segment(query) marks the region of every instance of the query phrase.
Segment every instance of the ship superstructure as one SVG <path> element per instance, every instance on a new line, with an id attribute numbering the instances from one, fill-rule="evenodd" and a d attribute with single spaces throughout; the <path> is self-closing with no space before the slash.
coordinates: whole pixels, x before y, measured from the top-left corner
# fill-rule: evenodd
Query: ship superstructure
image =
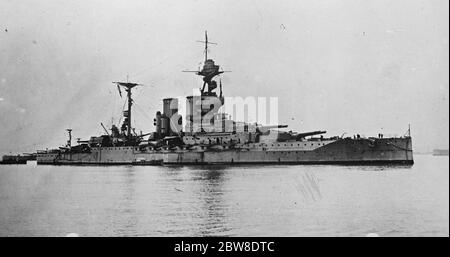
<path id="1" fill-rule="evenodd" d="M 119 129 L 115 124 L 108 130 L 102 125 L 105 131 L 104 135 L 92 137 L 88 140 L 78 140 L 76 145 L 72 146 L 71 131 L 69 129 L 69 139 L 66 146 L 51 150 L 38 151 L 37 158 L 38 164 L 70 164 L 74 165 L 93 164 L 121 164 L 144 165 L 167 164 L 256 164 L 260 163 L 295 164 L 413 164 L 412 146 L 410 132 L 401 137 L 383 137 L 382 133 L 375 137 L 364 138 L 358 135 L 354 137 L 324 137 L 325 131 L 300 132 L 282 131 L 288 125 L 263 125 L 256 123 L 241 122 L 232 120 L 229 115 L 219 110 L 226 104 L 221 79 L 217 84 L 216 77 L 225 72 L 208 55 L 208 45 L 213 43 L 208 41 L 207 33 L 205 33 L 205 57 L 202 69 L 198 71 L 184 71 L 194 73 L 202 78 L 203 84 L 198 95 L 186 96 L 185 124 L 183 124 L 183 115 L 179 113 L 179 98 L 163 98 L 163 110 L 156 112 L 154 120 L 155 132 L 136 134 L 131 122 L 133 100 L 131 91 L 140 84 L 128 82 L 112 82 L 117 85 L 120 96 L 123 88 L 127 95 L 127 109 L 123 111 L 123 122 Z"/>

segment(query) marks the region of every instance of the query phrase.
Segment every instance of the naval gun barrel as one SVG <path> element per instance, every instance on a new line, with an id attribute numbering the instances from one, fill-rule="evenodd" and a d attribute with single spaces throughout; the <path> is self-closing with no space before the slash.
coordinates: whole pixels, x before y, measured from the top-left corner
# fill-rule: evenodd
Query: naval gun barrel
<path id="1" fill-rule="evenodd" d="M 314 131 L 310 132 L 298 133 L 299 134 L 295 135 L 296 139 L 297 139 L 306 138 L 304 137 L 310 136 L 322 134 L 326 133 L 326 131 Z"/>
<path id="2" fill-rule="evenodd" d="M 264 133 L 269 131 L 267 130 L 278 128 L 285 128 L 289 126 L 287 125 L 264 125 L 266 126 L 261 125 L 256 127 L 257 131 L 257 132 Z"/>
<path id="3" fill-rule="evenodd" d="M 285 128 L 289 126 L 287 125 L 267 125 L 263 126 L 258 126 L 259 129 L 266 129 L 281 128 Z"/>
<path id="4" fill-rule="evenodd" d="M 142 134 L 141 135 L 137 135 L 137 137 L 142 137 L 152 134 L 152 132 L 148 133 Z"/>

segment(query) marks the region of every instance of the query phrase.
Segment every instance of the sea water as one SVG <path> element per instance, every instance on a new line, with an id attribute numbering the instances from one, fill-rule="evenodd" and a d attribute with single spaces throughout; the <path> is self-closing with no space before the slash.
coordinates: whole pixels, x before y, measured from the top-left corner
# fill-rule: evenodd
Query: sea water
<path id="1" fill-rule="evenodd" d="M 449 236 L 449 156 L 415 155 L 415 164 L 411 166 L 350 166 L 328 165 L 254 165 L 232 166 L 54 166 L 30 164 L 24 165 L 0 165 L 0 236 L 257 236 Z"/>

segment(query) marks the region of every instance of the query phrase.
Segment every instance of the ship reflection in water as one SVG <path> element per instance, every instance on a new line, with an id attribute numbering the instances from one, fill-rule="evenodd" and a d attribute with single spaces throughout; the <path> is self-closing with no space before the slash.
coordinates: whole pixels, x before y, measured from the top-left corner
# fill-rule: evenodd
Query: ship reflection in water
<path id="1" fill-rule="evenodd" d="M 363 236 L 375 234 L 382 236 L 448 236 L 449 221 L 448 158 L 419 155 L 414 166 L 336 166 L 322 165 L 224 166 L 89 166 L 0 165 L 0 236 L 64 236 L 68 235 L 91 236 Z"/>

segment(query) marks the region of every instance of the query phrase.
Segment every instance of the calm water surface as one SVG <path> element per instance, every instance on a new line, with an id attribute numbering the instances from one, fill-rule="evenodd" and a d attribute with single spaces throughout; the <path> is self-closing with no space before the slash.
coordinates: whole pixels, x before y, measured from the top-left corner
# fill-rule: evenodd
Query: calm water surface
<path id="1" fill-rule="evenodd" d="M 371 232 L 383 236 L 449 236 L 449 158 L 426 155 L 415 155 L 416 164 L 412 167 L 338 166 L 323 165 L 305 166 L 276 166 L 186 167 L 116 166 L 112 167 L 12 165 L 0 165 L 0 236 L 63 236 L 74 232 L 82 236 L 364 236 Z"/>

